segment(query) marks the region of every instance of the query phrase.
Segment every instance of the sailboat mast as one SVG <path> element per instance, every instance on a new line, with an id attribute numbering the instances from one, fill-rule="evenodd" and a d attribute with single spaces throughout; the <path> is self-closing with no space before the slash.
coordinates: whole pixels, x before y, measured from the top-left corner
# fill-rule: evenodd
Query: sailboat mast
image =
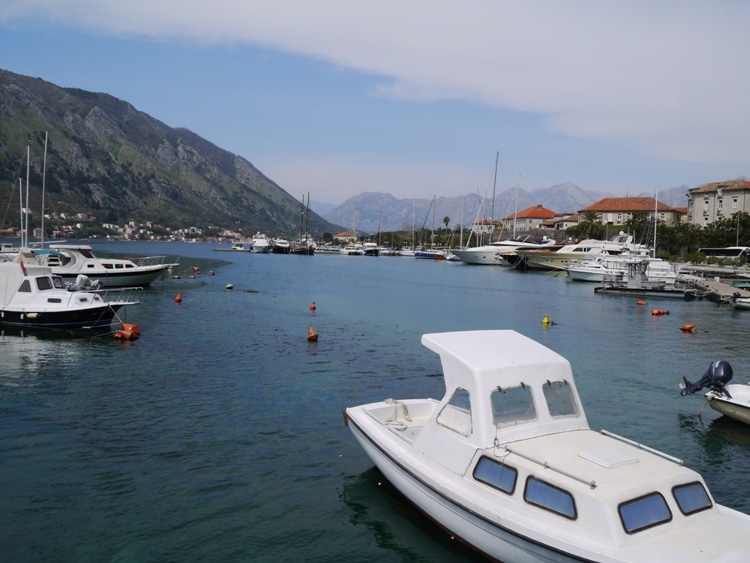
<path id="1" fill-rule="evenodd" d="M 499 151 L 496 151 L 496 157 L 494 169 L 493 192 L 490 217 L 490 243 L 492 243 L 493 234 L 494 228 L 494 213 L 495 201 L 496 187 L 497 173 L 499 157 Z"/>
<path id="2" fill-rule="evenodd" d="M 44 221 L 45 211 L 44 204 L 45 206 L 46 180 L 46 162 L 47 154 L 48 132 L 45 131 L 44 155 L 43 166 L 42 189 L 41 223 L 40 246 L 42 249 L 44 246 Z"/>
<path id="3" fill-rule="evenodd" d="M 28 236 L 29 216 L 30 212 L 29 203 L 29 188 L 30 166 L 30 145 L 27 145 L 27 159 L 26 182 L 26 206 L 24 210 L 25 220 L 23 225 L 22 242 L 22 247 L 26 247 L 28 244 Z"/>
<path id="4" fill-rule="evenodd" d="M 517 238 L 516 237 L 516 233 L 518 200 L 520 188 L 521 175 L 519 174 L 518 176 L 516 193 L 515 204 L 514 216 L 513 229 L 513 239 Z"/>

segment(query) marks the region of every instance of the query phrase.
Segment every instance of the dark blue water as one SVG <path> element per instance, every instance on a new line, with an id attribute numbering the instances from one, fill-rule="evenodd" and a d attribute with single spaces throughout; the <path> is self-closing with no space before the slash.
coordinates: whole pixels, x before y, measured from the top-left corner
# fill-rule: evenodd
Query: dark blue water
<path id="1" fill-rule="evenodd" d="M 341 411 L 345 406 L 389 398 L 442 397 L 439 358 L 418 343 L 423 332 L 510 327 L 546 345 L 571 360 L 591 427 L 607 429 L 673 454 L 704 474 L 718 502 L 750 513 L 750 428 L 726 419 L 703 405 L 702 396 L 680 397 L 677 386 L 683 375 L 697 380 L 712 360 L 727 359 L 734 367 L 736 381 L 747 381 L 750 314 L 707 302 L 655 301 L 640 307 L 633 298 L 594 295 L 593 286 L 559 277 L 396 257 L 289 256 L 218 253 L 205 244 L 107 243 L 94 246 L 100 254 L 179 255 L 183 274 L 198 265 L 202 273 L 194 279 L 167 280 L 144 292 L 141 305 L 127 310 L 127 320 L 140 325 L 142 338 L 131 342 L 10 335 L 0 336 L 0 552 L 5 561 L 403 561 L 476 560 L 474 554 L 443 535 L 389 488 L 342 424 Z M 305 340 L 309 324 L 321 334 L 317 344 Z M 652 306 L 670 310 L 669 316 L 651 316 Z M 540 320 L 546 313 L 558 324 L 545 329 Z M 693 335 L 679 330 L 684 323 L 698 324 Z"/>

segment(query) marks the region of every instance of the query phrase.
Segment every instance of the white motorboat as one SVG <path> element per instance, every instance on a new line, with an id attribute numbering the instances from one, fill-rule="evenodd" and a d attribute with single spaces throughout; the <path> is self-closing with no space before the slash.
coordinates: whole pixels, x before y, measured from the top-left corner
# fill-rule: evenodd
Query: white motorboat
<path id="1" fill-rule="evenodd" d="M 750 297 L 743 297 L 740 292 L 734 292 L 728 301 L 730 305 L 736 309 L 741 309 L 750 310 Z"/>
<path id="2" fill-rule="evenodd" d="M 453 535 L 494 560 L 507 561 L 735 561 L 750 561 L 750 516 L 716 503 L 699 473 L 685 467 L 679 459 L 606 431 L 590 430 L 567 360 L 533 340 L 509 330 L 425 334 L 421 343 L 440 355 L 447 394 L 441 399 L 394 399 L 346 408 L 344 417 L 354 436 L 385 477 L 425 514 Z"/>
<path id="3" fill-rule="evenodd" d="M 19 327 L 54 329 L 88 329 L 107 328 L 113 325 L 117 311 L 125 306 L 138 304 L 138 300 L 126 298 L 138 290 L 134 288 L 116 291 L 114 296 L 109 293 L 86 290 L 82 285 L 86 279 L 82 274 L 79 278 L 79 287 L 67 285 L 61 276 L 53 275 L 51 268 L 39 265 L 32 249 L 20 248 L 12 261 L 0 262 L 0 325 Z"/>
<path id="4" fill-rule="evenodd" d="M 574 261 L 588 260 L 598 255 L 617 255 L 628 252 L 638 252 L 638 248 L 633 245 L 633 237 L 622 232 L 611 240 L 604 241 L 595 239 L 586 239 L 580 242 L 566 245 L 556 250 L 532 249 L 520 249 L 515 252 L 520 257 L 517 266 L 521 269 L 565 270 L 566 265 Z"/>
<path id="5" fill-rule="evenodd" d="M 61 276 L 66 283 L 74 283 L 79 275 L 83 275 L 94 281 L 98 281 L 101 288 L 125 287 L 144 287 L 165 276 L 174 267 L 179 263 L 167 263 L 165 256 L 142 257 L 135 260 L 96 257 L 90 245 L 53 244 L 47 249 L 31 249 L 35 260 L 40 265 L 50 267 L 54 275 Z M 32 261 L 27 256 L 26 261 Z"/>
<path id="6" fill-rule="evenodd" d="M 354 243 L 344 246 L 339 249 L 339 254 L 349 256 L 362 256 L 365 254 L 364 249 L 361 244 L 352 244 Z"/>
<path id="7" fill-rule="evenodd" d="M 251 249 L 253 253 L 269 253 L 271 246 L 271 242 L 269 238 L 264 233 L 258 232 L 252 237 L 252 249 Z"/>
<path id="8" fill-rule="evenodd" d="M 645 266 L 645 275 L 649 280 L 663 282 L 667 285 L 673 285 L 678 277 L 675 269 L 669 262 L 659 258 L 655 258 L 644 255 L 623 254 L 614 256 L 608 255 L 596 256 L 589 260 L 579 261 L 575 260 L 565 264 L 565 269 L 570 279 L 576 281 L 583 281 L 600 283 L 616 280 L 628 281 L 629 264 L 637 263 Z"/>
<path id="9" fill-rule="evenodd" d="M 510 264 L 503 257 L 503 253 L 510 253 L 520 249 L 549 248 L 555 244 L 554 239 L 549 239 L 545 236 L 541 242 L 533 241 L 528 236 L 521 239 L 510 239 L 497 241 L 476 247 L 452 250 L 453 254 L 466 264 L 473 265 L 485 265 L 506 266 Z"/>
<path id="10" fill-rule="evenodd" d="M 277 237 L 272 240 L 271 252 L 277 254 L 289 254 L 291 250 L 291 246 L 288 240 L 283 238 Z"/>
<path id="11" fill-rule="evenodd" d="M 214 248 L 214 251 L 239 252 L 251 252 L 252 249 L 245 246 L 244 242 L 235 242 L 228 248 L 220 247 Z"/>
<path id="12" fill-rule="evenodd" d="M 700 380 L 694 383 L 689 382 L 685 377 L 680 387 L 682 396 L 694 393 L 706 387 L 711 387 L 705 395 L 707 404 L 716 411 L 730 418 L 750 425 L 750 384 L 730 384 L 733 374 L 733 370 L 729 362 L 723 361 L 712 362 Z"/>

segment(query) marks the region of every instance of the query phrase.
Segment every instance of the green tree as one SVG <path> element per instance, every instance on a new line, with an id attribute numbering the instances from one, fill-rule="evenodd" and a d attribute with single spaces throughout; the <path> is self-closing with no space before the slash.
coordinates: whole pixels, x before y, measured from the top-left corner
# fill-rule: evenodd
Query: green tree
<path id="1" fill-rule="evenodd" d="M 589 238 L 600 239 L 604 232 L 604 226 L 601 222 L 601 214 L 593 210 L 589 210 L 584 212 L 580 218 L 578 233 L 581 238 Z"/>

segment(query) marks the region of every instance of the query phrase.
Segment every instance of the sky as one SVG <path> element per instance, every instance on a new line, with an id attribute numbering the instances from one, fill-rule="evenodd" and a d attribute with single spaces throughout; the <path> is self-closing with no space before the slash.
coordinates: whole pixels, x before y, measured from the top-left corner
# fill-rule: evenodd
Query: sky
<path id="1" fill-rule="evenodd" d="M 387 192 L 400 199 L 489 194 L 519 185 L 527 191 L 570 182 L 586 190 L 629 196 L 680 186 L 690 187 L 750 175 L 750 3 L 743 0 L 632 0 L 611 3 L 593 0 L 242 0 L 1 0 L 0 5 L 0 69 L 41 78 L 57 85 L 111 94 L 172 127 L 185 127 L 224 149 L 244 157 L 293 196 L 337 205 L 362 192 Z"/>

